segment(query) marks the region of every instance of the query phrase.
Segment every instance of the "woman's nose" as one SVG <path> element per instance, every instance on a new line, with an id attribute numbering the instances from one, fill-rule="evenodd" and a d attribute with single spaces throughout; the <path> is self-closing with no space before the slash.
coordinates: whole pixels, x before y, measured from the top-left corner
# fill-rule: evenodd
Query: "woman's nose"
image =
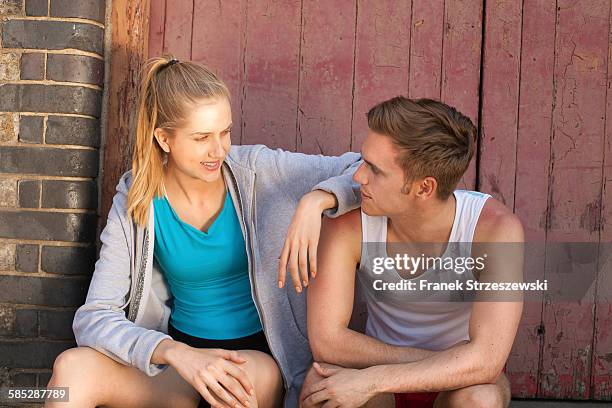
<path id="1" fill-rule="evenodd" d="M 213 143 L 211 147 L 211 156 L 212 156 L 217 159 L 223 157 L 225 153 L 223 146 L 220 139 L 218 138 L 214 138 Z"/>

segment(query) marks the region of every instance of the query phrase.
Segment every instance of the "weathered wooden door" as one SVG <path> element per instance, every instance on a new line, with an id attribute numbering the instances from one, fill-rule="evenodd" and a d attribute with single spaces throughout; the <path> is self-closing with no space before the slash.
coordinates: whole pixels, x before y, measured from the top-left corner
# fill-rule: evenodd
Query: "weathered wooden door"
<path id="1" fill-rule="evenodd" d="M 366 130 L 365 113 L 372 104 L 397 94 L 437 98 L 457 107 L 478 123 L 480 134 L 478 154 L 462 184 L 490 193 L 514 210 L 524 223 L 528 240 L 536 242 L 576 241 L 594 244 L 612 242 L 612 165 L 611 130 L 612 96 L 609 69 L 611 57 L 610 0 L 562 0 L 486 1 L 470 0 L 392 1 L 388 0 L 288 1 L 151 0 L 149 55 L 170 54 L 209 65 L 228 83 L 232 93 L 236 143 L 257 143 L 310 153 L 336 154 L 349 150 L 358 151 Z M 612 271 L 601 269 L 597 278 L 597 289 L 588 292 L 581 302 L 551 302 L 544 300 L 526 303 L 523 319 L 508 365 L 514 396 L 612 400 Z M 526 264 L 532 275 L 543 276 L 550 255 L 543 253 Z"/>

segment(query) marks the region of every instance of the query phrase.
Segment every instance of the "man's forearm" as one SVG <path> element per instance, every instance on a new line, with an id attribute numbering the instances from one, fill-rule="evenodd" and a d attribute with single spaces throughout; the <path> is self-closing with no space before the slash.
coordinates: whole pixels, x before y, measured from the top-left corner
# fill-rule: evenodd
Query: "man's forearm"
<path id="1" fill-rule="evenodd" d="M 418 348 L 390 345 L 371 337 L 347 328 L 329 338 L 333 340 L 318 344 L 315 340 L 313 344 L 313 353 L 316 361 L 338 365 L 349 368 L 364 368 L 378 365 L 408 363 L 418 361 L 432 356 L 438 352 Z"/>
<path id="2" fill-rule="evenodd" d="M 477 348 L 472 345 L 460 345 L 440 352 L 415 362 L 402 364 L 380 365 L 371 367 L 367 370 L 372 380 L 377 393 L 407 393 L 452 390 L 478 384 L 493 383 L 502 369 L 495 362 L 478 352 Z"/>

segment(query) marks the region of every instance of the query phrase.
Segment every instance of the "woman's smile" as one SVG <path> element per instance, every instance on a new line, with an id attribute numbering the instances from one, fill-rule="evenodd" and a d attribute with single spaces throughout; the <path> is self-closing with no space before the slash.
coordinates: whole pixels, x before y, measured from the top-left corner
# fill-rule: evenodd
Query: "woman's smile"
<path id="1" fill-rule="evenodd" d="M 219 160 L 215 161 L 212 161 L 200 162 L 206 170 L 211 171 L 215 171 L 219 169 L 221 165 L 221 161 Z"/>

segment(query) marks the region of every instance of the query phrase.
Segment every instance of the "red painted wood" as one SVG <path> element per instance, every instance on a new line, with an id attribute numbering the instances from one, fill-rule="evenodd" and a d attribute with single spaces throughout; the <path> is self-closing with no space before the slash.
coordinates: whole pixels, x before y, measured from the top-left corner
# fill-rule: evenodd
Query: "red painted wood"
<path id="1" fill-rule="evenodd" d="M 165 26 L 165 31 L 163 49 L 163 54 L 170 54 L 181 60 L 191 60 L 192 35 L 193 17 L 193 11 L 194 5 L 193 0 L 180 0 L 182 1 L 172 2 L 166 7 Z"/>
<path id="2" fill-rule="evenodd" d="M 523 30 L 522 34 L 520 98 L 518 114 L 519 118 L 516 149 L 516 177 L 514 206 L 516 214 L 523 224 L 528 251 L 525 261 L 525 281 L 533 281 L 544 278 L 545 247 L 549 176 L 551 130 L 553 98 L 553 75 L 555 40 L 556 0 L 525 0 L 523 10 Z M 524 305 L 523 316 L 507 366 L 507 374 L 510 380 L 514 397 L 533 397 L 537 396 L 538 378 L 538 368 L 542 336 L 539 330 L 542 316 L 542 298 L 528 298 Z"/>
<path id="3" fill-rule="evenodd" d="M 370 1 L 359 0 L 359 10 L 357 24 L 355 67 L 355 81 L 352 132 L 352 150 L 359 151 L 368 129 L 366 114 L 371 107 L 380 102 L 395 96 L 408 94 L 408 87 L 410 44 L 411 6 L 410 2 L 403 2 L 398 5 L 396 1 L 387 0 L 374 2 Z"/>
<path id="4" fill-rule="evenodd" d="M 340 154 L 350 150 L 351 136 L 350 132 L 353 97 L 353 67 L 355 42 L 356 0 L 344 0 L 332 2 L 320 2 L 309 0 L 303 2 L 303 32 L 302 37 L 298 124 L 298 150 L 307 153 L 320 153 L 328 155 Z"/>
<path id="5" fill-rule="evenodd" d="M 514 188 L 518 106 L 522 10 L 520 1 L 495 1 L 486 3 L 485 37 L 483 87 L 481 141 L 480 190 L 492 195 L 510 208 L 514 209 Z"/>
<path id="6" fill-rule="evenodd" d="M 548 242 L 585 242 L 597 244 L 599 239 L 599 220 L 601 201 L 601 184 L 606 88 L 606 76 L 608 49 L 608 25 L 609 1 L 575 1 L 564 0 L 558 2 L 555 77 L 556 94 L 553 129 L 550 224 Z M 593 285 L 580 302 L 563 302 L 545 303 L 543 320 L 546 328 L 542 360 L 540 396 L 548 397 L 586 399 L 590 397 L 590 377 L 593 336 Z M 594 265 L 577 262 L 572 263 L 573 268 L 585 276 L 592 272 Z M 547 274 L 551 272 L 557 258 L 547 257 Z"/>
<path id="7" fill-rule="evenodd" d="M 211 0 L 199 0 L 195 2 L 193 40 L 193 61 L 206 65 L 214 71 L 227 85 L 231 95 L 233 122 L 232 141 L 237 144 L 241 143 L 242 133 L 242 109 L 244 65 L 243 59 L 246 42 L 245 30 L 246 20 L 246 0 L 223 2 Z"/>
<path id="8" fill-rule="evenodd" d="M 165 26 L 166 9 L 167 5 L 166 0 L 151 0 L 150 5 L 149 37 L 148 50 L 148 56 L 151 57 L 161 56 L 163 52 L 163 46 Z"/>
<path id="9" fill-rule="evenodd" d="M 591 383 L 593 398 L 600 400 L 612 400 L 612 272 L 612 222 L 612 75 L 612 46 L 612 24 L 608 37 L 607 83 L 606 104 L 606 124 L 604 136 L 604 168 L 602 174 L 602 210 L 600 240 L 599 271 L 597 288 L 594 344 Z M 610 2 L 609 22 L 612 15 L 612 2 Z"/>
<path id="10" fill-rule="evenodd" d="M 421 98 L 426 97 L 440 100 L 442 56 L 444 13 L 444 0 L 433 0 L 425 2 L 418 1 L 413 3 L 411 38 L 409 94 L 410 98 Z"/>
<path id="11" fill-rule="evenodd" d="M 242 144 L 253 144 L 260 143 L 289 150 L 296 150 L 296 138 L 300 37 L 301 11 L 300 1 L 291 0 L 279 1 L 264 1 L 250 2 L 248 6 L 247 29 L 247 50 L 245 58 L 246 78 L 244 88 L 243 121 Z"/>
<path id="12" fill-rule="evenodd" d="M 445 2 L 444 42 L 442 64 L 441 91 L 441 100 L 457 109 L 472 119 L 473 123 L 477 126 L 478 122 L 481 48 L 482 38 L 482 0 L 455 0 Z M 476 182 L 476 159 L 475 156 L 460 183 L 459 188 L 474 190 Z"/>

